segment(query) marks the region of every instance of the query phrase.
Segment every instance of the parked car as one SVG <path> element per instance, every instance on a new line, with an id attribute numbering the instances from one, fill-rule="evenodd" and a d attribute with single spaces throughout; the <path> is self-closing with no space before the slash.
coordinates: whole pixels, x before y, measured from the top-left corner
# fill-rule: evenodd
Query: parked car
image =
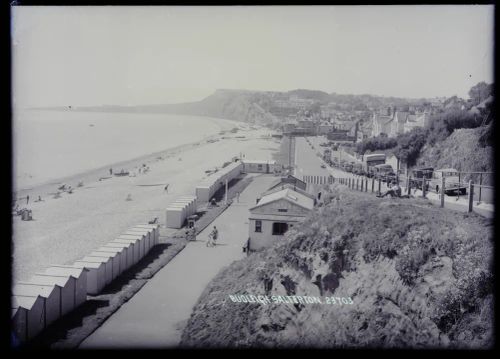
<path id="1" fill-rule="evenodd" d="M 325 164 L 321 164 L 321 168 L 326 168 L 326 165 Z"/>
<path id="2" fill-rule="evenodd" d="M 459 183 L 459 174 L 458 170 L 451 168 L 446 168 L 433 171 L 432 177 L 429 183 L 429 187 L 437 193 L 439 193 L 441 188 L 442 180 L 443 176 L 445 179 L 445 185 L 444 194 L 457 193 L 458 190 L 460 194 L 466 194 L 467 190 L 466 186 Z"/>
<path id="3" fill-rule="evenodd" d="M 363 175 L 364 173 L 362 164 L 358 163 L 357 163 L 353 165 L 353 169 L 352 172 L 357 175 Z"/>
<path id="4" fill-rule="evenodd" d="M 430 190 L 429 189 L 429 180 L 432 178 L 432 174 L 434 170 L 432 167 L 425 167 L 423 168 L 417 168 L 412 170 L 411 173 L 411 177 L 410 184 L 412 188 L 422 189 L 423 180 L 425 175 L 426 183 L 426 191 Z"/>
<path id="5" fill-rule="evenodd" d="M 341 167 L 347 172 L 352 172 L 352 164 L 350 163 L 343 163 L 345 164 Z"/>
<path id="6" fill-rule="evenodd" d="M 380 179 L 385 182 L 388 182 L 396 178 L 396 175 L 391 165 L 387 164 L 380 164 L 372 167 L 373 171 L 373 175 L 376 179 Z"/>

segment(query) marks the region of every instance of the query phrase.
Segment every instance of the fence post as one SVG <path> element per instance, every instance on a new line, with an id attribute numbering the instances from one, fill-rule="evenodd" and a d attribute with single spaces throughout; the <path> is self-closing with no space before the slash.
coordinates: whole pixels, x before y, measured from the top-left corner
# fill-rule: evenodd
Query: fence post
<path id="1" fill-rule="evenodd" d="M 468 197 L 469 195 L 468 202 L 468 212 L 472 212 L 473 208 L 473 197 L 474 185 L 472 180 L 470 180 L 469 183 L 469 192 Z"/>
<path id="2" fill-rule="evenodd" d="M 441 205 L 440 203 L 441 208 L 444 208 L 444 204 L 445 188 L 445 177 L 443 176 L 441 181 L 440 196 L 441 194 L 440 201 Z"/>
<path id="3" fill-rule="evenodd" d="M 368 190 L 368 178 L 365 178 L 365 192 L 369 191 Z"/>
<path id="4" fill-rule="evenodd" d="M 374 192 L 374 188 L 375 180 L 373 177 L 372 179 L 371 192 L 373 193 Z"/>
<path id="5" fill-rule="evenodd" d="M 381 192 L 381 180 L 379 177 L 378 182 L 378 193 L 380 196 Z"/>
<path id="6" fill-rule="evenodd" d="M 422 180 L 422 197 L 425 198 L 426 196 L 426 179 L 425 175 L 423 175 Z"/>
<path id="7" fill-rule="evenodd" d="M 409 175 L 407 177 L 407 193 L 409 197 L 411 194 L 411 179 Z"/>
<path id="8" fill-rule="evenodd" d="M 348 186 L 350 189 L 350 182 L 351 182 L 350 178 L 348 178 Z"/>
<path id="9" fill-rule="evenodd" d="M 360 189 L 358 188 L 359 186 L 358 187 L 359 178 L 356 178 L 356 190 Z"/>
<path id="10" fill-rule="evenodd" d="M 480 204 L 481 202 L 482 185 L 482 173 L 480 173 L 479 189 L 479 198 L 477 204 Z"/>

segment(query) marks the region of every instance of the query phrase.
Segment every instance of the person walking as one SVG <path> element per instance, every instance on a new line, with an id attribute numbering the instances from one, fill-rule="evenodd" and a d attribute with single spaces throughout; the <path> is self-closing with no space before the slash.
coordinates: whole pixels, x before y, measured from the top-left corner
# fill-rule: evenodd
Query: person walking
<path id="1" fill-rule="evenodd" d="M 216 245 L 216 241 L 218 238 L 218 231 L 216 227 L 217 226 L 214 226 L 212 231 L 209 235 L 209 241 L 207 242 L 207 246 L 211 246 L 212 247 Z"/>
<path id="2" fill-rule="evenodd" d="M 165 190 L 167 194 L 168 192 L 168 190 L 169 184 L 167 184 L 164 189 L 164 192 Z"/>
<path id="3" fill-rule="evenodd" d="M 113 172 L 112 168 L 109 169 L 110 175 L 114 174 L 113 173 Z"/>
<path id="4" fill-rule="evenodd" d="M 29 202 L 29 195 L 27 195 L 26 200 L 26 204 L 30 203 Z"/>

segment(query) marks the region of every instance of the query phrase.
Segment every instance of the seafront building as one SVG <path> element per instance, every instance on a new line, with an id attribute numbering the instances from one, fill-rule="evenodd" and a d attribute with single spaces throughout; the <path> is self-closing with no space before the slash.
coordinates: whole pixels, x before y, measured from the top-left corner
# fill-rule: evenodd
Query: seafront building
<path id="1" fill-rule="evenodd" d="M 284 178 L 270 187 L 257 202 L 255 206 L 249 209 L 250 213 L 249 218 L 249 238 L 247 246 L 249 252 L 262 250 L 269 247 L 278 241 L 282 239 L 284 234 L 297 223 L 305 219 L 308 213 L 313 209 L 315 202 L 314 196 L 306 192 L 305 183 L 291 176 Z"/>

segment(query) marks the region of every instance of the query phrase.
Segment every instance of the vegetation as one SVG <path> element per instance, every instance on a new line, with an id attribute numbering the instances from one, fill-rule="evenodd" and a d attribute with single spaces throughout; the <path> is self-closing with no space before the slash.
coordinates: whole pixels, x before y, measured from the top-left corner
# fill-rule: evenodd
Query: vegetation
<path id="1" fill-rule="evenodd" d="M 462 129 L 471 129 L 486 125 L 481 132 L 478 142 L 481 147 L 491 146 L 493 138 L 491 108 L 492 104 L 490 101 L 485 108 L 477 111 L 464 110 L 459 110 L 453 107 L 443 112 L 435 114 L 430 118 L 429 125 L 425 128 L 414 128 L 410 132 L 401 134 L 393 138 L 389 138 L 384 134 L 379 136 L 366 139 L 356 145 L 356 152 L 359 154 L 381 150 L 388 150 L 410 166 L 415 165 L 418 161 L 424 148 L 429 148 L 445 141 L 455 130 Z M 485 100 L 492 94 L 493 86 L 482 82 L 471 88 L 469 94 L 474 105 L 477 105 Z M 456 96 L 447 100 L 447 103 L 457 99 Z M 467 161 L 467 157 L 461 159 Z"/>
<path id="2" fill-rule="evenodd" d="M 332 191 L 324 194 L 324 205 L 315 209 L 304 223 L 289 231 L 283 241 L 263 252 L 254 254 L 223 269 L 204 291 L 182 335 L 182 345 L 197 347 L 301 347 L 456 348 L 487 348 L 493 345 L 493 278 L 492 270 L 493 237 L 491 221 L 473 214 L 464 214 L 432 207 L 420 199 L 396 199 L 380 200 L 361 192 L 352 192 L 334 185 Z M 268 305 L 230 302 L 227 297 L 234 294 L 323 296 L 352 297 L 354 306 L 310 305 Z"/>
<path id="3" fill-rule="evenodd" d="M 475 128 L 481 125 L 483 117 L 464 110 L 461 111 L 455 110 L 447 112 L 437 114 L 431 118 L 430 124 L 428 130 L 428 144 L 433 145 L 444 140 L 456 129 L 465 128 Z"/>
<path id="4" fill-rule="evenodd" d="M 494 85 L 492 84 L 486 84 L 485 82 L 481 82 L 471 88 L 468 94 L 471 99 L 473 103 L 473 105 L 477 105 L 488 98 L 491 94 L 493 94 L 494 89 Z"/>
<path id="5" fill-rule="evenodd" d="M 397 146 L 399 144 L 395 138 L 390 138 L 385 135 L 380 136 L 374 137 L 366 139 L 359 143 L 355 144 L 355 151 L 359 154 L 363 154 L 367 152 L 373 152 L 378 150 L 382 150 L 391 149 Z"/>

